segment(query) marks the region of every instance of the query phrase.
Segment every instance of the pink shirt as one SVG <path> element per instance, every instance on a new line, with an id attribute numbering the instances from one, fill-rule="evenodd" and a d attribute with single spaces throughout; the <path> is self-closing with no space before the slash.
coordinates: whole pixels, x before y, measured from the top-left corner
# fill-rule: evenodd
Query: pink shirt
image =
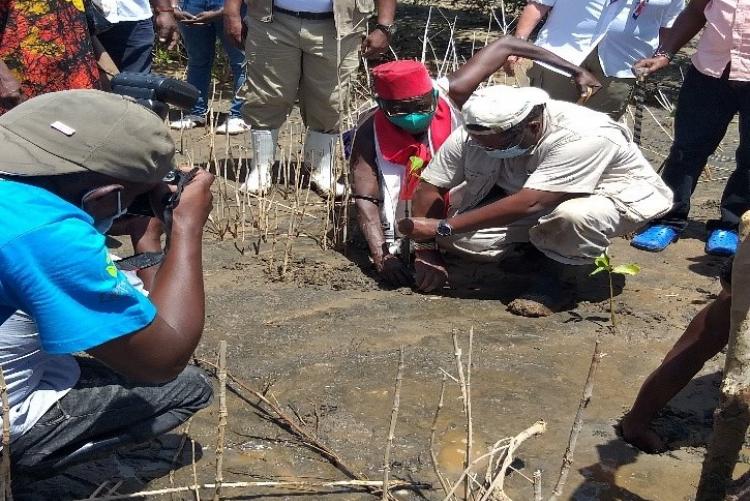
<path id="1" fill-rule="evenodd" d="M 705 27 L 692 61 L 697 69 L 708 76 L 720 77 L 727 65 L 731 63 L 729 79 L 739 81 L 750 81 L 750 0 L 711 0 L 707 5 L 704 11 L 706 19 Z"/>

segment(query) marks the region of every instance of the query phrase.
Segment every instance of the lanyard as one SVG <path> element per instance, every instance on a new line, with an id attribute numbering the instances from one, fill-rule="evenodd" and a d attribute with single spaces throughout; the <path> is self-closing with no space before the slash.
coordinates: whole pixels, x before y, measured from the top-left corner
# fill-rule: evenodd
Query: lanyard
<path id="1" fill-rule="evenodd" d="M 632 14 L 632 19 L 637 19 L 644 11 L 649 0 L 638 0 L 638 4 L 635 7 Z M 619 0 L 609 0 L 609 7 Z"/>

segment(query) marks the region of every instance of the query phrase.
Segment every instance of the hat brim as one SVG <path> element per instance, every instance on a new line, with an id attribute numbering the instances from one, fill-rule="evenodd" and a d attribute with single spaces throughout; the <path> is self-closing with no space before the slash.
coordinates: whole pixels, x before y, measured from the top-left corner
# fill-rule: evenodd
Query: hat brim
<path id="1" fill-rule="evenodd" d="M 53 176 L 88 171 L 85 167 L 45 151 L 26 139 L 1 126 L 0 127 L 0 142 L 3 152 L 0 162 L 0 172 L 12 175 L 25 176 Z"/>

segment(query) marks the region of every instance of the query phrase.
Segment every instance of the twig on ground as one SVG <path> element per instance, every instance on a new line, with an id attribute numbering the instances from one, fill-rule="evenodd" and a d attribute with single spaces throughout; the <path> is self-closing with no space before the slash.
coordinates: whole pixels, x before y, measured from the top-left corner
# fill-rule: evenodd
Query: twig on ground
<path id="1" fill-rule="evenodd" d="M 468 390 L 462 361 L 461 360 L 462 351 L 459 347 L 457 337 L 457 331 L 453 330 L 452 336 L 454 351 L 454 355 L 461 391 L 463 403 L 463 410 L 466 417 L 466 423 L 467 441 L 463 467 L 468 470 L 471 460 L 470 454 L 471 440 L 469 436 L 471 430 L 468 397 Z M 471 486 L 468 478 L 465 482 L 465 494 L 464 499 L 469 499 L 469 494 L 471 490 Z"/>
<path id="2" fill-rule="evenodd" d="M 389 431 L 385 448 L 383 469 L 384 467 L 383 485 L 384 487 L 382 497 L 384 501 L 388 498 L 388 490 L 390 470 L 390 454 L 393 441 L 395 434 L 395 429 L 398 416 L 400 401 L 400 396 L 403 373 L 404 365 L 404 351 L 402 345 L 399 352 L 399 363 L 395 382 L 393 404 L 390 421 Z"/>
<path id="3" fill-rule="evenodd" d="M 192 490 L 195 501 L 199 501 L 201 500 L 199 488 L 198 483 L 197 468 L 196 459 L 196 448 L 195 441 L 191 438 L 191 461 L 192 465 L 193 485 L 187 490 Z"/>
<path id="4" fill-rule="evenodd" d="M 446 495 L 448 495 L 450 488 L 448 483 L 440 470 L 434 446 L 438 419 L 444 403 L 444 398 L 447 381 L 447 376 L 444 371 L 441 385 L 440 396 L 432 423 L 429 443 L 430 455 L 434 470 L 443 490 Z"/>
<path id="5" fill-rule="evenodd" d="M 186 422 L 182 437 L 179 445 L 172 459 L 171 464 L 169 475 L 169 481 L 170 487 L 174 487 L 175 470 L 175 466 L 178 459 L 181 455 L 188 437 L 191 423 L 192 423 L 192 415 Z M 173 495 L 171 499 L 174 499 Z"/>
<path id="6" fill-rule="evenodd" d="M 536 470 L 533 474 L 534 492 L 534 501 L 542 501 L 542 491 L 541 476 L 542 474 L 540 470 Z"/>
<path id="7" fill-rule="evenodd" d="M 227 482 L 221 486 L 226 489 L 272 488 L 316 491 L 322 489 L 330 489 L 334 492 L 339 492 L 343 489 L 353 489 L 362 488 L 383 490 L 383 481 L 361 480 L 348 480 L 344 481 L 322 481 L 318 482 L 306 481 L 271 481 Z M 200 485 L 188 486 L 141 491 L 133 493 L 94 498 L 97 501 L 115 501 L 147 497 L 160 496 L 168 494 L 204 490 L 211 490 L 217 487 L 213 482 Z M 403 481 L 391 481 L 389 490 L 404 489 L 422 489 L 429 488 L 429 485 Z"/>
<path id="8" fill-rule="evenodd" d="M 11 486 L 11 467 L 10 444 L 10 413 L 8 395 L 8 388 L 2 368 L 0 368 L 0 398 L 2 401 L 2 473 L 0 481 L 2 481 L 2 499 L 6 501 L 13 501 L 13 496 Z"/>
<path id="9" fill-rule="evenodd" d="M 220 501 L 223 478 L 223 459 L 225 440 L 225 431 L 228 414 L 226 400 L 226 387 L 227 379 L 226 360 L 227 342 L 221 339 L 219 346 L 218 367 L 219 395 L 219 408 L 217 430 L 216 461 L 216 470 L 215 489 L 213 499 L 215 501 Z"/>
<path id="10" fill-rule="evenodd" d="M 562 495 L 563 489 L 567 480 L 572 462 L 578 436 L 582 428 L 583 420 L 583 413 L 592 398 L 595 375 L 600 361 L 602 357 L 600 350 L 600 340 L 597 334 L 597 336 L 589 370 L 578 409 L 575 416 L 568 443 L 563 459 L 559 476 L 549 501 L 555 501 Z"/>

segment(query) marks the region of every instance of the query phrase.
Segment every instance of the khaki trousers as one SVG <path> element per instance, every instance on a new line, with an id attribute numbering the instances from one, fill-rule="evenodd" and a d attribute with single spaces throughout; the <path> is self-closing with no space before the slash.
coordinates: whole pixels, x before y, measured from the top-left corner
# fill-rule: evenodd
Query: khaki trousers
<path id="1" fill-rule="evenodd" d="M 548 257 L 561 263 L 579 265 L 592 264 L 594 259 L 602 254 L 610 244 L 610 239 L 637 230 L 644 222 L 636 223 L 625 217 L 608 196 L 592 195 L 568 200 L 559 205 L 548 214 L 541 217 L 527 218 L 505 227 L 490 228 L 438 239 L 438 246 L 450 253 L 457 253 L 478 261 L 500 261 L 515 250 L 516 244 L 529 242 Z"/>
<path id="2" fill-rule="evenodd" d="M 303 121 L 310 129 L 326 133 L 338 132 L 340 120 L 339 97 L 344 105 L 348 96 L 349 82 L 359 63 L 359 50 L 363 35 L 357 33 L 349 35 L 338 41 L 334 20 L 305 20 L 276 12 L 272 22 L 261 22 L 247 16 L 248 32 L 246 43 L 247 73 L 247 88 L 246 103 L 242 110 L 243 117 L 255 129 L 277 129 L 284 123 L 298 97 L 300 102 L 300 109 Z"/>
<path id="3" fill-rule="evenodd" d="M 625 112 L 634 86 L 634 79 L 613 78 L 605 76 L 601 67 L 597 50 L 595 49 L 583 62 L 580 66 L 590 72 L 601 82 L 602 86 L 584 105 L 591 109 L 608 114 L 614 120 L 619 120 Z M 580 94 L 572 79 L 534 63 L 532 67 L 527 73 L 531 86 L 541 88 L 549 93 L 552 99 L 561 100 L 575 103 L 580 98 Z"/>

